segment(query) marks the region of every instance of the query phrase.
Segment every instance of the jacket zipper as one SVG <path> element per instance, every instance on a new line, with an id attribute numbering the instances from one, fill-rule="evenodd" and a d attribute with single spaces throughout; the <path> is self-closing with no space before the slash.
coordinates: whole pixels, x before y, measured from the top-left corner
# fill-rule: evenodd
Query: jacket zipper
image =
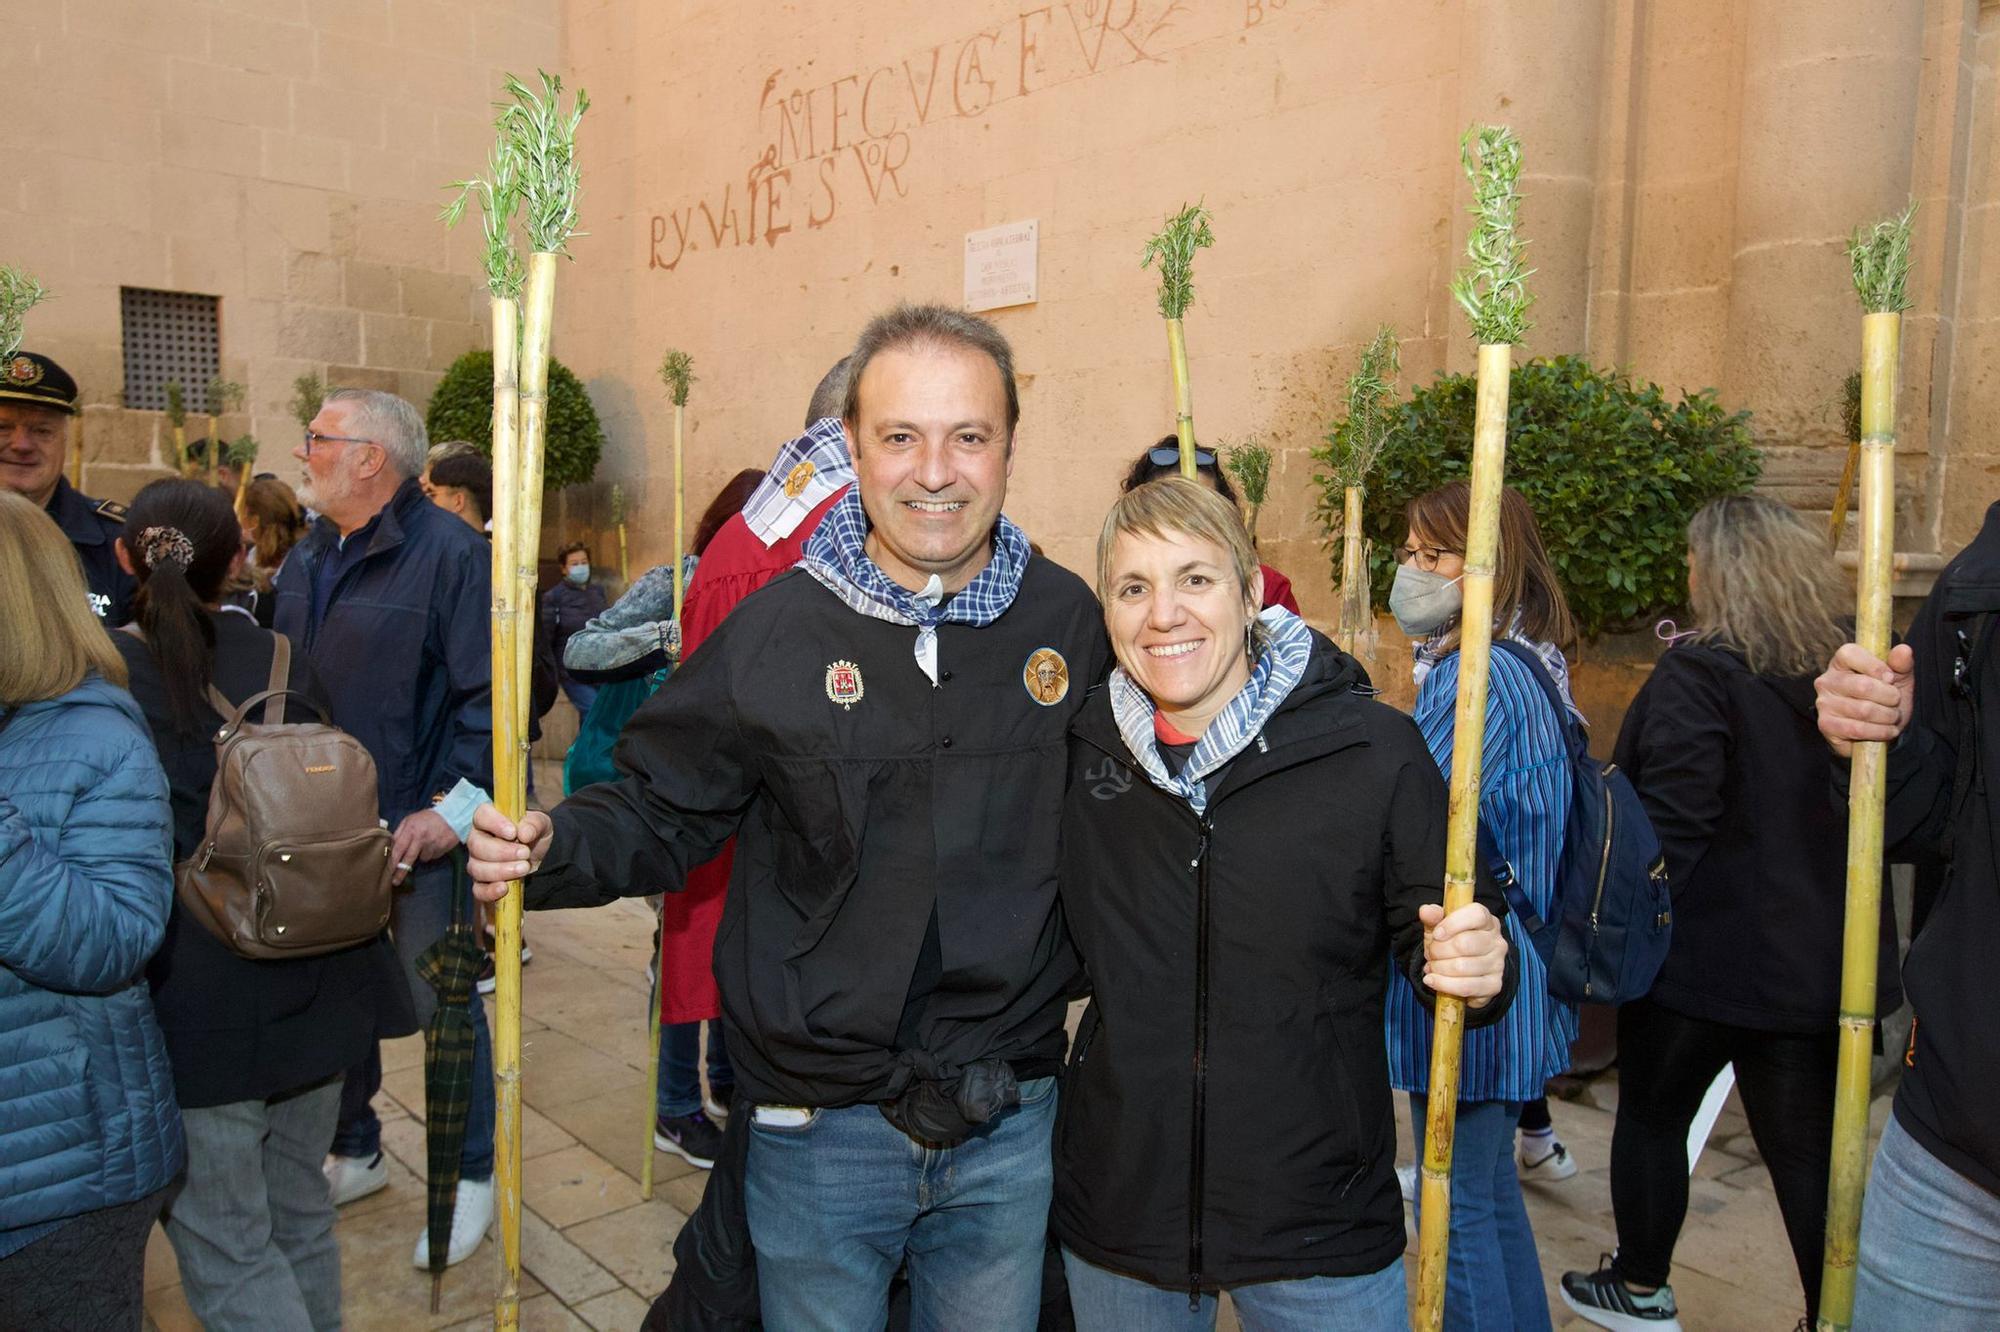
<path id="1" fill-rule="evenodd" d="M 1590 917 L 1590 937 L 1594 948 L 1599 932 L 1599 917 L 1604 889 L 1608 874 L 1608 865 L 1615 832 L 1615 803 L 1607 799 L 1604 803 L 1606 822 L 1599 868 Z M 1584 994 L 1586 1001 L 1591 997 L 1590 968 L 1586 967 Z M 1607 766 L 1606 775 L 1616 771 L 1615 767 Z"/>
<path id="2" fill-rule="evenodd" d="M 1209 841 L 1212 824 L 1206 814 L 1199 821 L 1200 832 L 1195 863 L 1197 882 L 1197 915 L 1195 1017 L 1189 1189 L 1189 1295 L 1191 1312 L 1200 1309 L 1203 1254 L 1202 1220 L 1205 1166 L 1205 1119 L 1206 1041 L 1208 1032 L 1209 944 Z"/>

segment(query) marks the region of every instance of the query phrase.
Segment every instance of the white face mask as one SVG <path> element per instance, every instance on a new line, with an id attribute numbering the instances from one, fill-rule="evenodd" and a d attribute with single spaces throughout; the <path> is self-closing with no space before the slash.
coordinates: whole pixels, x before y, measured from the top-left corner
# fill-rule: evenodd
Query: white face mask
<path id="1" fill-rule="evenodd" d="M 580 586 L 587 584 L 591 573 L 591 566 L 587 564 L 580 564 L 569 567 L 566 571 L 566 576 L 572 584 Z"/>
<path id="2" fill-rule="evenodd" d="M 1462 604 L 1461 577 L 1448 579 L 1440 574 L 1419 569 L 1410 563 L 1397 567 L 1389 598 L 1389 609 L 1404 633 L 1414 639 L 1428 635 L 1458 615 Z"/>

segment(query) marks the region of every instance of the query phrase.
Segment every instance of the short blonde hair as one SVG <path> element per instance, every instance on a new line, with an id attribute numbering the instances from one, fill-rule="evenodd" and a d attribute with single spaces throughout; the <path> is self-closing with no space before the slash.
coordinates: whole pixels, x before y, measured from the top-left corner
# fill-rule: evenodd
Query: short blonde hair
<path id="1" fill-rule="evenodd" d="M 1212 488 L 1177 475 L 1146 482 L 1119 496 L 1106 516 L 1097 549 L 1097 589 L 1100 601 L 1108 606 L 1111 600 L 1112 561 L 1120 535 L 1162 536 L 1183 535 L 1220 545 L 1228 554 L 1240 597 L 1248 604 L 1252 602 L 1252 585 L 1261 565 L 1236 506 Z M 1259 608 L 1250 605 L 1253 618 Z"/>
<path id="2" fill-rule="evenodd" d="M 128 683 L 125 662 L 92 611 L 80 565 L 73 547 L 55 522 L 35 504 L 10 491 L 0 490 L 0 620 L 7 628 L 0 636 L 0 703 L 10 708 L 55 698 L 72 691 L 92 672 L 121 687 Z"/>

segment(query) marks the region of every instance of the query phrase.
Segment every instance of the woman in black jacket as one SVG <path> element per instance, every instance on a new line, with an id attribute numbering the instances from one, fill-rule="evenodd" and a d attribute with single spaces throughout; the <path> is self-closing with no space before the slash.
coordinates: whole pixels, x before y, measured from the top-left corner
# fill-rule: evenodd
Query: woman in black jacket
<path id="1" fill-rule="evenodd" d="M 1595 1272 L 1570 1272 L 1562 1280 L 1563 1300 L 1586 1319 L 1608 1328 L 1678 1328 L 1667 1276 L 1688 1200 L 1687 1134 L 1705 1093 L 1725 1065 L 1733 1063 L 1745 1114 L 1773 1182 L 1804 1292 L 1807 1322 L 1817 1317 L 1831 1144 L 1846 853 L 1846 808 L 1835 798 L 1813 712 L 1813 677 L 1848 635 L 1841 607 L 1847 596 L 1824 534 L 1782 503 L 1753 496 L 1710 502 L 1690 522 L 1688 564 L 1695 629 L 1662 657 L 1627 713 L 1613 756 L 1633 781 L 1665 852 L 1676 914 L 1670 951 L 1650 995 L 1619 1009 L 1620 1095 L 1610 1164 L 1618 1252 Z M 1881 925 L 1878 1004 L 1883 1013 L 1899 1007 L 1894 920 L 1885 895 Z"/>
<path id="2" fill-rule="evenodd" d="M 332 1233 L 334 1210 L 320 1166 L 333 1137 L 344 1071 L 381 1039 L 410 1033 L 416 1026 L 398 961 L 385 939 L 339 952 L 295 960 L 253 961 L 234 954 L 176 903 L 149 975 L 188 1139 L 187 1180 L 165 1217 L 185 1294 L 204 1326 L 333 1330 L 341 1323 L 339 1255 Z M 176 860 L 192 855 L 202 838 L 217 758 L 212 737 L 224 719 L 206 701 L 210 683 L 228 699 L 242 702 L 268 686 L 276 635 L 217 604 L 240 544 L 228 495 L 190 480 L 165 478 L 142 489 L 131 506 L 117 556 L 138 581 L 136 634 L 114 633 L 169 781 Z M 294 654 L 289 682 L 310 700 L 320 695 L 308 662 Z"/>
<path id="3" fill-rule="evenodd" d="M 1065 914 L 1095 991 L 1066 1071 L 1057 1133 L 1054 1232 L 1061 1242 L 1079 1329 L 1213 1326 L 1217 1290 L 1229 1289 L 1245 1328 L 1405 1328 L 1403 1209 L 1393 1170 L 1395 1129 L 1381 1029 L 1391 966 L 1431 989 L 1468 997 L 1474 1026 L 1499 1017 L 1511 976 L 1494 893 L 1446 920 L 1441 908 L 1446 788 L 1411 720 L 1374 701 L 1360 666 L 1281 607 L 1262 612 L 1258 561 L 1234 508 L 1210 489 L 1175 477 L 1138 486 L 1115 504 L 1100 537 L 1098 585 L 1119 666 L 1073 722 L 1061 881 Z"/>

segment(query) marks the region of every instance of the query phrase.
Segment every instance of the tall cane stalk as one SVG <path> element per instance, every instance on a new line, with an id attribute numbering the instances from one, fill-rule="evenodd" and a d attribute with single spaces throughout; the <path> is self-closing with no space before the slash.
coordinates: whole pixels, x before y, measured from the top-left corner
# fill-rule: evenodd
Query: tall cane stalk
<path id="1" fill-rule="evenodd" d="M 1823 1271 L 1818 1326 L 1823 1332 L 1846 1332 L 1851 1327 L 1864 1182 L 1876 993 L 1887 745 L 1858 741 L 1852 748 L 1848 856 L 1835 1104 Z M 1854 234 L 1849 249 L 1855 286 L 1864 310 L 1861 400 L 1860 531 L 1856 627 L 1857 643 L 1880 659 L 1890 652 L 1893 541 L 1895 396 L 1901 313 L 1905 308 L 1913 205 L 1901 215 Z"/>
<path id="2" fill-rule="evenodd" d="M 1366 480 L 1388 438 L 1393 421 L 1394 382 L 1400 369 L 1399 346 L 1392 329 L 1384 324 L 1363 349 L 1356 372 L 1348 380 L 1346 392 L 1347 419 L 1335 424 L 1313 456 L 1329 469 L 1315 478 L 1324 490 L 1323 510 L 1331 506 L 1333 488 L 1341 490 L 1340 608 L 1336 636 L 1344 649 L 1355 656 L 1373 656 L 1374 625 L 1369 587 L 1368 550 L 1362 523 Z"/>
<path id="3" fill-rule="evenodd" d="M 666 351 L 658 371 L 673 406 L 673 512 L 672 617 L 679 624 L 685 597 L 684 536 L 685 491 L 684 474 L 684 410 L 694 378 L 690 354 L 680 350 Z M 654 1160 L 654 1088 L 657 1078 L 660 1034 L 663 1023 L 664 989 L 666 982 L 664 907 L 655 957 L 655 981 L 649 1018 L 648 1074 L 643 1091 L 644 1144 L 642 1149 L 641 1200 L 649 1200 L 653 1192 Z M 622 555 L 623 524 L 620 529 Z"/>
<path id="4" fill-rule="evenodd" d="M 1521 151 L 1511 129 L 1476 125 L 1461 140 L 1462 163 L 1473 188 L 1475 223 L 1466 249 L 1470 263 L 1453 279 L 1452 292 L 1469 317 L 1478 348 L 1475 429 L 1464 571 L 1443 906 L 1448 914 L 1473 900 L 1499 514 L 1505 462 L 1507 409 L 1513 345 L 1525 331 L 1529 297 L 1517 228 Z M 1464 1001 L 1451 996 L 1436 996 L 1420 1206 L 1416 1329 L 1434 1332 L 1442 1326 L 1450 1218 L 1450 1176 L 1464 1024 Z"/>
<path id="5" fill-rule="evenodd" d="M 166 416 L 169 424 L 174 452 L 176 474 L 187 478 L 191 472 L 186 433 L 186 407 L 184 386 L 178 381 L 168 381 L 164 386 L 166 401 Z"/>
<path id="6" fill-rule="evenodd" d="M 213 486 L 217 484 L 224 448 L 219 429 L 219 418 L 227 412 L 235 410 L 241 403 L 245 394 L 243 385 L 216 377 L 209 382 L 205 390 L 208 422 L 207 469 L 207 484 Z"/>
<path id="7" fill-rule="evenodd" d="M 1158 308 L 1166 323 L 1175 401 L 1176 423 L 1182 475 L 1191 479 L 1196 476 L 1195 447 L 1189 374 L 1183 323 L 1184 313 L 1193 300 L 1192 267 L 1196 251 L 1214 245 L 1210 212 L 1197 202 L 1167 219 L 1164 228 L 1147 242 L 1142 259 L 1142 268 L 1151 267 L 1157 257 L 1160 269 Z"/>
<path id="8" fill-rule="evenodd" d="M 1254 437 L 1229 446 L 1219 460 L 1235 480 L 1248 511 L 1246 527 L 1253 546 L 1257 544 L 1260 512 L 1267 497 L 1272 457 L 1270 448 Z"/>
<path id="9" fill-rule="evenodd" d="M 253 469 L 259 450 L 259 445 L 253 436 L 246 434 L 231 442 L 227 450 L 227 461 L 237 470 L 237 480 L 234 493 L 234 507 L 239 525 L 243 524 L 247 516 L 247 493 L 253 477 Z"/>
<path id="10" fill-rule="evenodd" d="M 622 485 L 614 483 L 610 490 L 611 516 L 617 539 L 621 587 L 626 587 L 630 585 L 626 519 L 626 498 Z"/>
<path id="11" fill-rule="evenodd" d="M 1837 549 L 1842 536 L 1860 463 L 1862 431 L 1861 426 L 1862 375 L 1860 371 L 1851 372 L 1843 384 L 1842 414 L 1843 432 L 1848 442 L 1848 447 L 1842 473 L 1837 485 L 1831 511 L 1829 528 L 1830 544 Z"/>
<path id="12" fill-rule="evenodd" d="M 574 151 L 576 128 L 589 100 L 580 90 L 569 113 L 560 108 L 561 81 L 543 72 L 539 94 L 509 75 L 504 86 L 510 100 L 500 103 L 488 177 L 457 182 L 459 195 L 443 212 L 448 225 L 455 224 L 475 197 L 482 208 L 494 340 L 494 443 L 493 666 L 495 797 L 501 811 L 516 821 L 525 813 L 534 594 L 542 511 L 549 355 L 556 265 L 574 234 L 579 180 Z M 502 1330 L 518 1327 L 520 1261 L 520 948 L 521 896 L 517 882 L 498 903 L 495 915 L 496 1018 L 495 1022 L 496 1190 L 500 1201 L 502 1271 L 494 1321 Z M 514 219 L 518 211 L 530 253 L 524 266 L 515 248 Z"/>

